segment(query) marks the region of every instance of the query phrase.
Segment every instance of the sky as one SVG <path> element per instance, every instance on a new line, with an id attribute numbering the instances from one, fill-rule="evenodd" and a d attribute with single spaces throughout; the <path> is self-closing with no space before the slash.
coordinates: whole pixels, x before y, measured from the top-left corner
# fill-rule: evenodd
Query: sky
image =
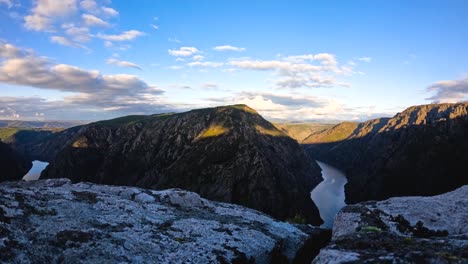
<path id="1" fill-rule="evenodd" d="M 98 120 L 133 114 L 149 114 L 186 111 L 190 109 L 242 103 L 252 107 L 269 120 L 292 121 L 311 121 L 362 120 L 393 115 L 412 105 L 468 101 L 468 0 L 382 1 L 327 1 L 293 0 L 283 1 L 139 0 L 0 0 L 0 119 L 51 120 Z"/>

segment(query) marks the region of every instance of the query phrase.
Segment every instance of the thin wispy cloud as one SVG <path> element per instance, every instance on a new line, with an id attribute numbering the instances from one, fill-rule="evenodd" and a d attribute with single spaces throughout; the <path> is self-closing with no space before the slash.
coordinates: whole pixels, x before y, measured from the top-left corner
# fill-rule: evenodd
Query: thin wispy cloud
<path id="1" fill-rule="evenodd" d="M 213 50 L 218 51 L 232 51 L 241 52 L 246 50 L 245 48 L 232 46 L 230 45 L 220 45 L 222 46 L 217 46 L 213 48 Z"/>
<path id="2" fill-rule="evenodd" d="M 178 49 L 170 49 L 169 48 L 168 53 L 173 56 L 177 56 L 186 57 L 191 56 L 197 53 L 199 53 L 199 51 L 197 48 L 193 47 L 181 47 Z"/>
<path id="3" fill-rule="evenodd" d="M 115 65 L 121 67 L 133 68 L 141 70 L 143 69 L 138 65 L 134 63 L 126 61 L 119 60 L 112 58 L 108 59 L 105 61 L 109 64 Z"/>
<path id="4" fill-rule="evenodd" d="M 98 34 L 97 37 L 102 39 L 104 40 L 117 42 L 126 41 L 130 41 L 135 39 L 138 37 L 143 36 L 146 34 L 142 32 L 137 30 L 128 30 L 130 31 L 125 31 L 119 34 L 108 35 L 104 34 Z"/>

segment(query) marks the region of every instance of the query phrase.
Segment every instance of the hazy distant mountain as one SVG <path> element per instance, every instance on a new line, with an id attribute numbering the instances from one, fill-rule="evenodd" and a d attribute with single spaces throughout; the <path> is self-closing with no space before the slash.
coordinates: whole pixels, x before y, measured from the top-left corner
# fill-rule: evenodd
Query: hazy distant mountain
<path id="1" fill-rule="evenodd" d="M 81 121 L 35 121 L 13 120 L 0 120 L 0 128 L 6 127 L 23 128 L 49 128 L 47 129 L 54 128 L 68 128 L 79 125 L 85 124 L 87 122 Z"/>
<path id="2" fill-rule="evenodd" d="M 51 178 L 68 177 L 74 182 L 85 181 L 106 184 L 135 186 L 156 189 L 163 189 L 176 187 L 196 192 L 207 198 L 244 205 L 283 219 L 302 215 L 309 222 L 317 224 L 321 222 L 318 212 L 310 197 L 310 191 L 322 180 L 319 167 L 304 151 L 298 143 L 279 130 L 252 109 L 244 105 L 230 106 L 195 110 L 178 114 L 143 116 L 132 116 L 94 123 L 80 127 L 73 128 L 54 134 L 44 146 L 52 149 L 45 151 L 49 155 L 55 151 L 59 151 L 40 178 Z"/>
<path id="3" fill-rule="evenodd" d="M 391 118 L 386 118 L 371 120 L 357 125 L 343 124 L 337 126 L 309 138 L 307 150 L 313 158 L 330 163 L 345 171 L 348 178 L 348 183 L 345 187 L 348 201 L 353 202 L 375 199 L 383 199 L 394 196 L 415 195 L 432 195 L 446 192 L 468 183 L 468 175 L 466 165 L 468 161 L 468 103 L 456 104 L 435 104 L 416 106 L 411 107 Z"/>
<path id="4" fill-rule="evenodd" d="M 32 162 L 28 161 L 7 145 L 1 142 L 0 143 L 0 182 L 10 180 L 18 180 L 22 178 L 29 170 L 32 166 Z"/>

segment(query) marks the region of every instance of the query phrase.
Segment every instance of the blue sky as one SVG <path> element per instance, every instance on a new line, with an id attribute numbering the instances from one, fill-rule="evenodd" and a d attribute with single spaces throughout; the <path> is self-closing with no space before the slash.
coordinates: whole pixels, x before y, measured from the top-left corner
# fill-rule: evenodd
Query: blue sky
<path id="1" fill-rule="evenodd" d="M 0 0 L 0 118 L 97 120 L 130 114 L 148 114 L 245 102 L 270 120 L 365 120 L 375 117 L 392 115 L 412 105 L 429 103 L 467 101 L 468 94 L 468 1 L 207 1 L 166 1 L 144 0 L 135 1 L 85 0 Z"/>

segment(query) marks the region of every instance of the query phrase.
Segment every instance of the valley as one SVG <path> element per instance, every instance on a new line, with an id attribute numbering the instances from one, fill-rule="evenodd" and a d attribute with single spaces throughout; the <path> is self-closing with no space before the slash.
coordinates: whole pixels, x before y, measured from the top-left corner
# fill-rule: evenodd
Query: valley
<path id="1" fill-rule="evenodd" d="M 1 166 L 6 166 L 3 181 L 24 180 L 30 182 L 14 184 L 17 194 L 21 188 L 33 188 L 37 185 L 55 192 L 54 188 L 81 188 L 91 186 L 103 192 L 119 186 L 142 188 L 138 193 L 144 193 L 179 188 L 211 200 L 241 205 L 263 212 L 304 232 L 300 241 L 311 250 L 308 255 L 296 248 L 296 253 L 287 256 L 289 262 L 296 258 L 313 259 L 317 254 L 316 263 L 327 263 L 333 252 L 344 252 L 338 258 L 360 259 L 361 253 L 367 259 L 381 256 L 350 247 L 343 247 L 341 243 L 347 239 L 336 234 L 346 225 L 357 225 L 356 229 L 371 229 L 377 232 L 387 232 L 381 220 L 368 220 L 368 226 L 359 226 L 349 212 L 360 214 L 367 210 L 381 218 L 400 219 L 398 215 L 389 211 L 386 216 L 373 209 L 361 209 L 372 200 L 384 200 L 390 197 L 443 194 L 468 184 L 466 175 L 460 170 L 466 160 L 468 117 L 468 103 L 429 105 L 411 107 L 392 118 L 381 118 L 360 123 L 348 122 L 333 124 L 283 125 L 270 123 L 245 104 L 193 110 L 182 113 L 122 117 L 68 128 L 49 130 L 10 130 L 0 143 L 3 149 Z M 422 223 L 426 226 L 431 223 L 417 215 L 408 223 L 400 222 L 412 230 Z M 462 238 L 462 246 L 443 248 L 458 258 L 464 259 L 460 252 L 467 246 Z M 258 260 L 271 259 L 272 255 L 257 255 L 239 245 L 238 249 Z M 467 198 L 459 194 L 456 198 L 462 205 L 455 210 L 466 212 Z M 95 203 L 104 198 L 94 198 L 98 193 L 76 197 Z M 53 210 L 50 204 L 36 204 L 39 211 Z M 430 237 L 446 228 L 442 225 L 433 230 L 427 228 Z M 387 239 L 396 242 L 401 234 L 389 233 Z M 224 252 L 221 257 L 232 260 L 239 256 Z M 3 196 L 9 197 L 8 190 L 13 183 L 6 183 Z M 425 253 L 421 256 L 430 259 L 438 259 L 437 255 Z M 319 255 L 319 249 L 327 245 L 333 227 L 332 241 Z M 413 259 L 412 255 L 398 255 L 403 260 Z M 366 235 L 364 243 L 370 243 L 374 237 Z M 88 193 L 84 189 L 72 192 Z M 57 212 L 65 209 L 55 208 Z M 226 220 L 220 220 L 224 226 Z"/>

